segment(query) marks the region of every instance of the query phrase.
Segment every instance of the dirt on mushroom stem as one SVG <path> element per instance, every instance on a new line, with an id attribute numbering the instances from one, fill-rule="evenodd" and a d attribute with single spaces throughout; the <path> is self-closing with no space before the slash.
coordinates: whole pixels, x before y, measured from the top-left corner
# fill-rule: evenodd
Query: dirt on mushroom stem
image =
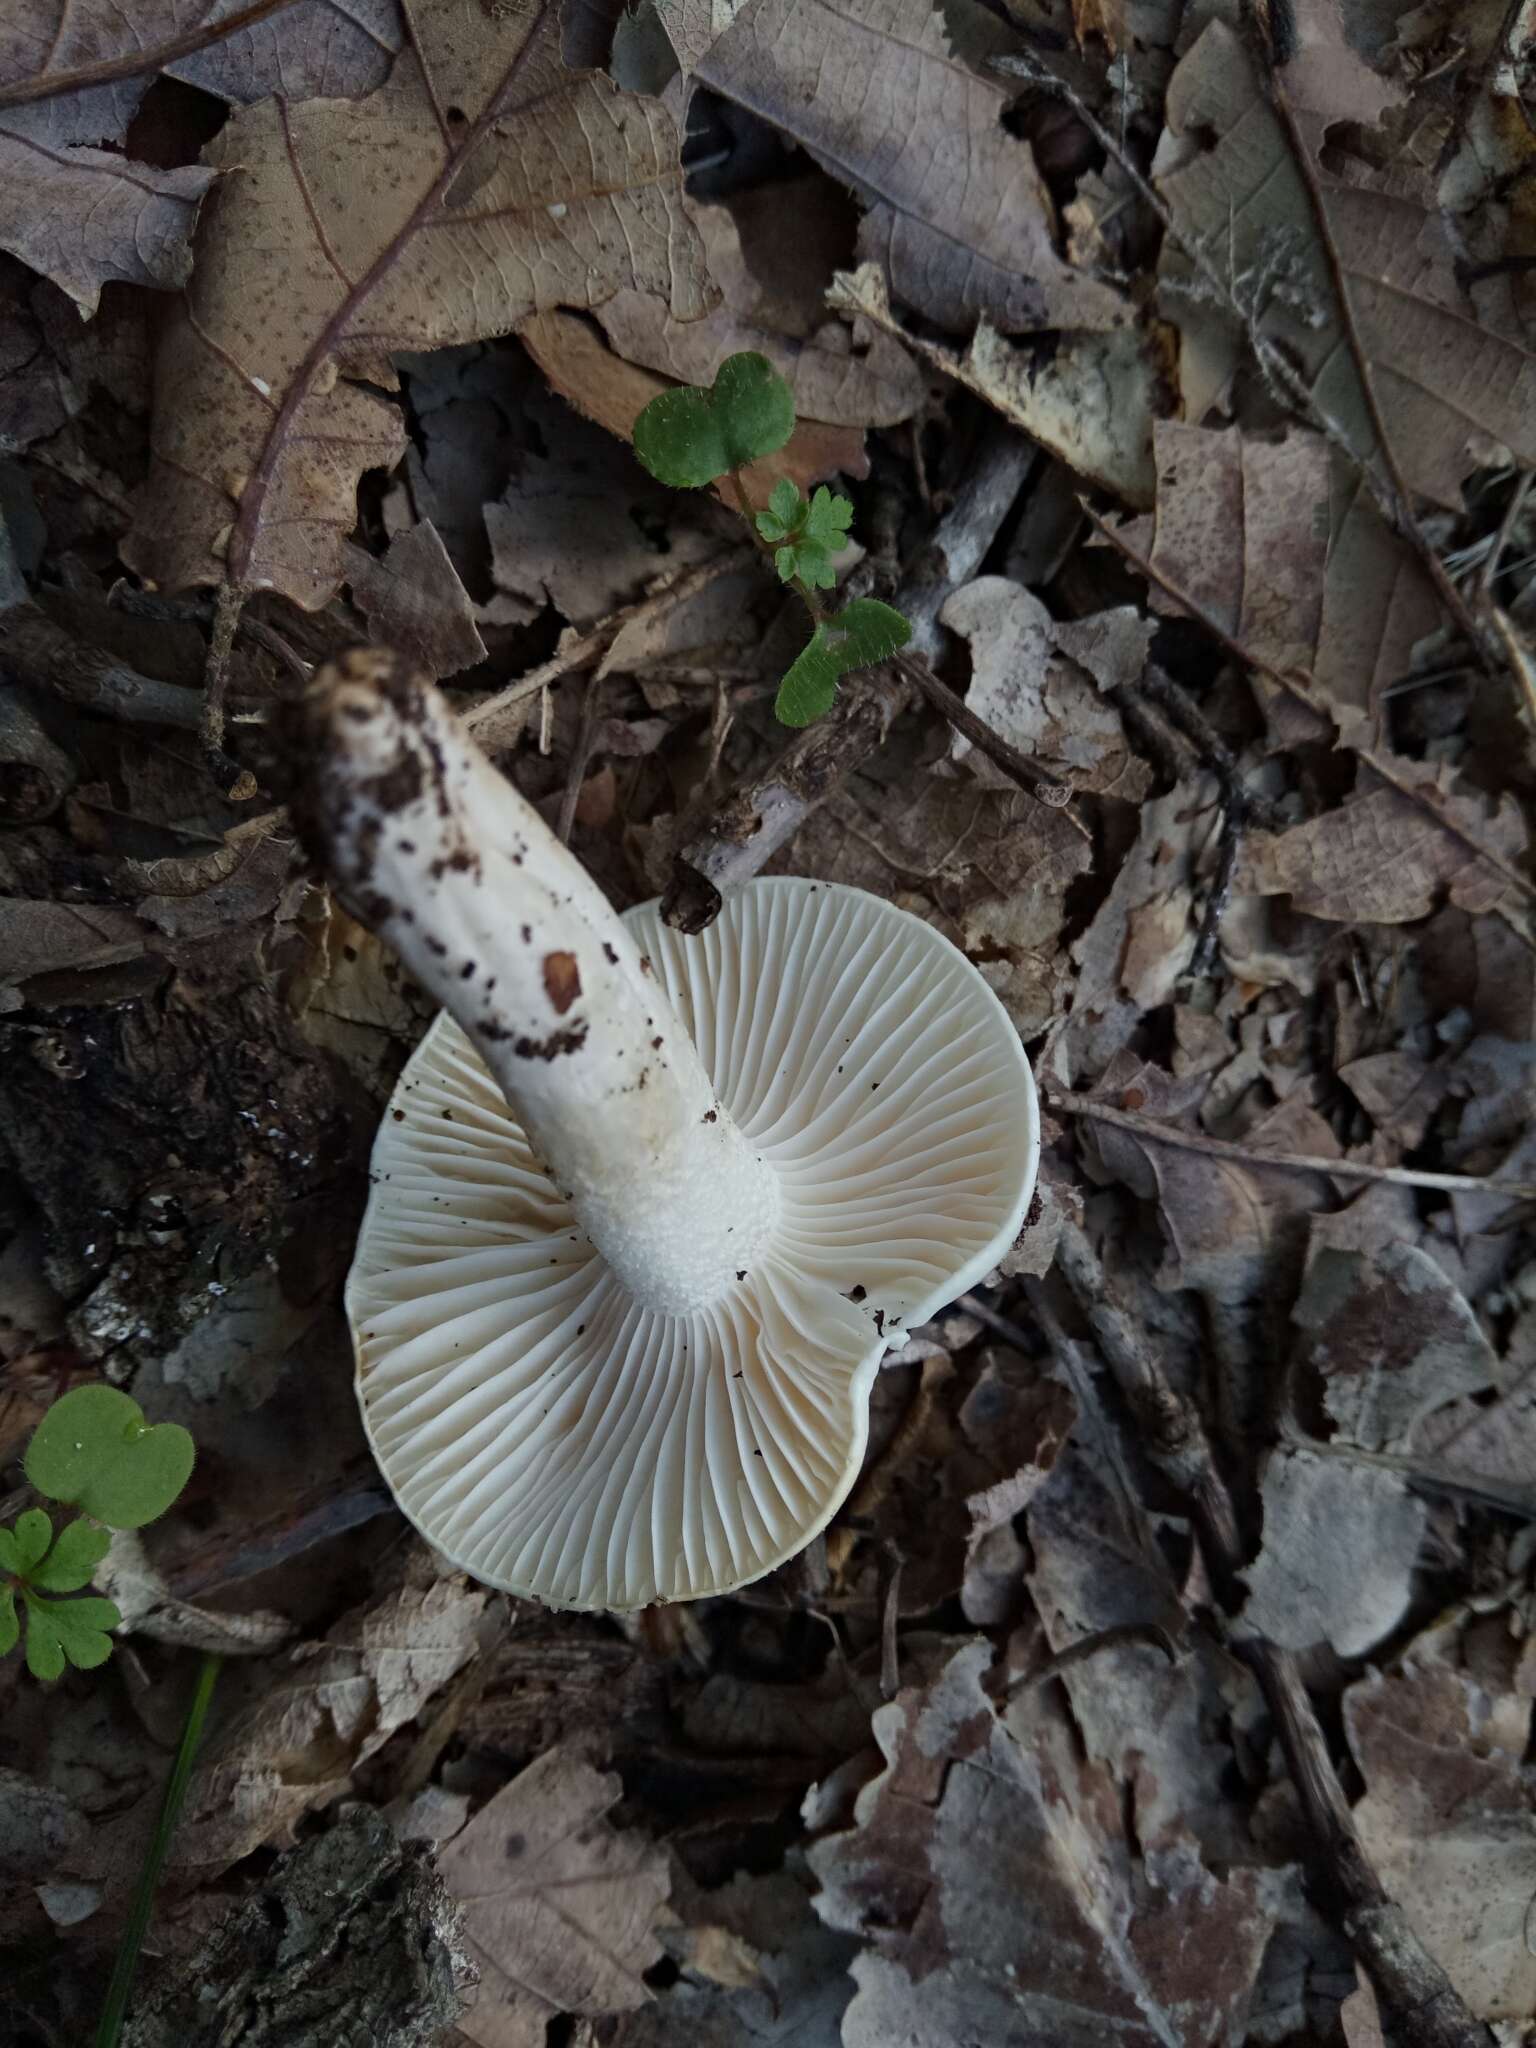
<path id="1" fill-rule="evenodd" d="M 290 721 L 290 744 L 301 775 L 294 811 L 310 848 L 345 897 L 462 1026 L 512 1106 L 593 1244 L 642 1306 L 684 1313 L 719 1298 L 769 1239 L 779 1212 L 779 1182 L 719 1103 L 692 1042 L 625 926 L 577 862 L 459 728 L 442 697 L 391 652 L 365 648 L 324 669 Z"/>

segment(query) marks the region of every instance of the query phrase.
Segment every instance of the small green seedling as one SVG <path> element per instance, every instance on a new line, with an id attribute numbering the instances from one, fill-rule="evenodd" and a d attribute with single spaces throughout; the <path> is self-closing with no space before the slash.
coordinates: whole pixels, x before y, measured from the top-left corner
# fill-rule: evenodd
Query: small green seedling
<path id="1" fill-rule="evenodd" d="M 786 725 L 805 726 L 831 708 L 841 676 L 886 659 L 908 642 L 911 627 L 901 613 L 873 598 L 860 598 L 829 616 L 815 592 L 836 587 L 832 558 L 848 541 L 854 508 L 849 500 L 820 485 L 808 502 L 789 478 L 776 482 L 767 510 L 753 514 L 740 475 L 741 469 L 780 450 L 796 425 L 791 387 L 760 354 L 745 351 L 723 361 L 710 388 L 681 387 L 659 395 L 644 408 L 634 424 L 634 444 L 640 460 L 656 479 L 674 488 L 701 488 L 729 476 L 738 504 L 760 546 L 772 555 L 780 579 L 795 588 L 810 613 L 813 638 L 784 676 L 775 703 L 776 716 Z"/>
<path id="2" fill-rule="evenodd" d="M 113 1649 L 108 1632 L 122 1620 L 116 1605 L 100 1596 L 58 1601 L 45 1595 L 74 1593 L 86 1586 L 109 1548 L 113 1529 L 136 1529 L 160 1517 L 181 1493 L 191 1472 L 195 1453 L 191 1435 L 177 1424 L 148 1425 L 138 1404 L 120 1390 L 95 1384 L 68 1392 L 50 1407 L 32 1438 L 23 1464 L 29 1481 L 46 1499 L 81 1512 L 55 1533 L 52 1518 L 43 1509 L 27 1509 L 9 1529 L 0 1528 L 0 1656 L 12 1650 L 22 1633 L 17 1600 L 25 1617 L 27 1666 L 39 1680 L 57 1680 L 67 1664 L 86 1670 L 104 1663 Z"/>

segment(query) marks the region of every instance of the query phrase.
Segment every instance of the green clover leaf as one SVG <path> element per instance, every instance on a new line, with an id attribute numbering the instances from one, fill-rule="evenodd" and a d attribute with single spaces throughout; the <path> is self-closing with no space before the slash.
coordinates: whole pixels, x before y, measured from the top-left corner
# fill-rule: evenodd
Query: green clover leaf
<path id="1" fill-rule="evenodd" d="M 58 1535 L 44 1559 L 28 1573 L 28 1583 L 36 1589 L 48 1592 L 74 1592 L 89 1583 L 97 1566 L 110 1548 L 111 1531 L 83 1519 L 68 1524 Z"/>
<path id="2" fill-rule="evenodd" d="M 93 1669 L 111 1657 L 112 1641 L 106 1631 L 120 1624 L 120 1612 L 109 1599 L 95 1598 L 49 1602 L 24 1589 L 22 1597 L 27 1617 L 26 1662 L 34 1677 L 48 1682 L 62 1675 L 66 1661 L 79 1669 Z"/>
<path id="3" fill-rule="evenodd" d="M 32 1509 L 19 1516 L 11 1533 L 16 1562 L 7 1567 L 23 1577 L 30 1577 L 34 1568 L 45 1556 L 53 1539 L 52 1523 L 48 1515 L 40 1509 Z"/>
<path id="4" fill-rule="evenodd" d="M 639 413 L 633 429 L 635 452 L 648 471 L 662 483 L 678 488 L 699 488 L 780 449 L 790 437 L 795 425 L 794 401 L 789 385 L 759 353 L 742 351 L 722 362 L 710 389 L 683 386 L 660 394 Z"/>
<path id="5" fill-rule="evenodd" d="M 830 709 L 842 674 L 886 659 L 910 639 L 910 625 L 900 613 L 876 599 L 855 599 L 834 616 L 818 624 L 811 641 L 784 675 L 775 704 L 776 717 L 788 726 L 805 726 Z"/>
<path id="6" fill-rule="evenodd" d="M 14 1586 L 0 1586 L 0 1656 L 7 1654 L 16 1644 L 19 1634 L 19 1623 L 16 1611 Z"/>
<path id="7" fill-rule="evenodd" d="M 25 1458 L 25 1473 L 34 1487 L 48 1498 L 77 1508 L 113 1529 L 136 1529 L 162 1515 L 184 1489 L 196 1455 L 190 1433 L 175 1423 L 148 1426 L 139 1405 L 119 1390 L 99 1384 L 69 1391 L 48 1410 L 33 1437 Z"/>

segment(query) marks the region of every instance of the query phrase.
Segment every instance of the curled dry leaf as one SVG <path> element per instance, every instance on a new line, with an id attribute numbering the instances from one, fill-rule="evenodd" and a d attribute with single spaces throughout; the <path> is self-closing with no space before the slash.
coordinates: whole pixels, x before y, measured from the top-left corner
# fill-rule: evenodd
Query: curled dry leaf
<path id="1" fill-rule="evenodd" d="M 1344 1696 L 1345 1726 L 1368 1790 L 1354 1812 L 1366 1851 L 1390 1894 L 1478 2017 L 1524 2023 L 1536 2009 L 1536 1950 L 1532 1944 L 1532 1899 L 1536 1897 L 1536 1770 L 1528 1760 L 1533 1705 L 1529 1694 L 1490 1694 L 1469 1675 L 1432 1654 L 1411 1656 L 1401 1670 L 1361 1678 Z"/>
<path id="2" fill-rule="evenodd" d="M 173 1852 L 173 1866 L 184 1873 L 212 1876 L 265 1842 L 285 1845 L 302 1814 L 328 1804 L 349 1790 L 352 1772 L 422 1710 L 479 1651 L 489 1593 L 456 1577 L 411 1584 L 337 1623 L 322 1641 L 300 1644 L 281 1659 L 252 1669 L 251 1689 L 196 1771 Z"/>
<path id="3" fill-rule="evenodd" d="M 563 70 L 554 2 L 508 17 L 430 0 L 413 12 L 410 39 L 385 86 L 363 101 L 263 102 L 236 115 L 211 147 L 216 167 L 238 166 L 200 230 L 195 279 L 160 346 L 151 484 L 123 552 L 137 570 L 168 588 L 216 582 L 277 590 L 310 609 L 325 603 L 338 585 L 361 471 L 394 463 L 405 445 L 400 413 L 371 386 L 394 387 L 391 351 L 437 347 L 507 332 L 530 315 L 559 304 L 591 305 L 622 285 L 664 293 L 676 313 L 701 312 L 707 301 L 697 240 L 683 212 L 675 126 L 659 103 L 620 92 L 603 76 Z"/>
<path id="4" fill-rule="evenodd" d="M 1513 451 L 1518 462 L 1536 462 L 1536 361 L 1522 347 L 1476 322 L 1455 266 L 1455 252 L 1428 181 L 1422 191 L 1405 174 L 1375 172 L 1361 157 L 1325 166 L 1320 146 L 1331 123 L 1371 123 L 1400 95 L 1341 43 L 1331 7 L 1306 9 L 1300 48 L 1283 73 L 1280 87 L 1295 113 L 1296 137 L 1308 156 L 1389 440 L 1410 487 L 1444 505 L 1459 505 L 1460 483 L 1478 465 Z M 1209 274 L 1191 271 L 1170 240 L 1170 260 L 1186 289 L 1167 296 L 1169 315 L 1186 330 L 1185 411 L 1193 419 L 1203 415 L 1230 380 L 1229 354 L 1219 369 L 1189 359 L 1198 356 L 1213 327 L 1213 308 L 1230 296 L 1245 325 L 1292 365 L 1301 393 L 1362 463 L 1379 463 L 1379 450 L 1326 252 L 1292 143 L 1240 36 L 1222 21 L 1211 21 L 1174 70 L 1156 179 L 1183 243 L 1199 249 Z M 1218 358 L 1236 319 L 1227 309 L 1214 312 Z"/>
<path id="5" fill-rule="evenodd" d="M 543 2048 L 549 2021 L 560 2014 L 596 2014 L 631 2010 L 648 2002 L 644 1972 L 662 1959 L 655 1919 L 668 1898 L 670 1879 L 665 1851 L 610 1826 L 605 1816 L 621 1795 L 618 1777 L 598 1772 L 566 1750 L 549 1749 L 492 1799 L 441 1853 L 439 1867 L 450 1894 L 460 1902 L 471 1954 L 480 1972 L 480 1990 L 460 2029 L 480 2048 Z"/>
<path id="6" fill-rule="evenodd" d="M 816 1907 L 828 1924 L 863 1936 L 868 1946 L 851 1966 L 858 1990 L 843 2023 L 844 2048 L 887 2048 L 890 2042 L 1008 2042 L 1011 2048 L 1058 2048 L 1062 2040 L 1114 2040 L 1125 2048 L 1214 2047 L 1242 2017 L 1272 1924 L 1256 1873 L 1238 1871 L 1223 1883 L 1207 1872 L 1185 1841 L 1139 1863 L 1109 1774 L 1081 1757 L 1066 1721 L 1030 1693 L 1001 1721 L 980 1682 L 992 1650 L 981 1641 L 958 1650 L 932 1685 L 905 1691 L 873 1717 L 886 1768 L 858 1797 L 856 1828 L 815 1845 L 809 1859 L 823 1886 Z"/>
<path id="7" fill-rule="evenodd" d="M 822 0 L 752 0 L 694 66 L 697 79 L 768 121 L 859 195 L 867 209 L 860 233 L 859 256 L 885 264 L 895 296 L 950 331 L 966 331 L 983 314 L 1004 333 L 1057 328 L 1111 328 L 1130 324 L 1131 308 L 1122 294 L 1068 265 L 1056 252 L 1054 206 L 1028 146 L 1009 135 L 1001 120 L 1009 95 L 952 53 L 943 14 L 927 0 L 860 0 L 848 7 Z"/>

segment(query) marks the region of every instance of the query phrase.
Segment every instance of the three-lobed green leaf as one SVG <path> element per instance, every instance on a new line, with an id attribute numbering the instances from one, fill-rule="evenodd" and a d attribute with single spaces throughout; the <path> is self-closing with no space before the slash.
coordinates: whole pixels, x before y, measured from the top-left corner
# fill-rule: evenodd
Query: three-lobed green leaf
<path id="1" fill-rule="evenodd" d="M 911 627 L 901 613 L 873 598 L 855 599 L 834 616 L 818 623 L 810 642 L 783 677 L 775 704 L 776 717 L 785 725 L 803 727 L 830 709 L 842 674 L 883 661 L 908 642 Z"/>
<path id="2" fill-rule="evenodd" d="M 27 1668 L 40 1680 L 51 1681 L 62 1675 L 66 1661 L 79 1669 L 92 1669 L 107 1661 L 113 1647 L 108 1631 L 119 1625 L 122 1616 L 112 1601 L 99 1597 L 62 1601 L 45 1600 L 26 1588 L 22 1596 L 27 1618 Z"/>
<path id="3" fill-rule="evenodd" d="M 835 587 L 836 577 L 831 558 L 846 545 L 854 511 L 851 501 L 819 485 L 810 501 L 805 500 L 792 483 L 784 479 L 775 488 L 766 511 L 757 514 L 756 524 L 763 538 L 776 544 L 775 563 L 782 581 L 791 582 L 797 579 L 812 589 Z"/>
<path id="4" fill-rule="evenodd" d="M 44 1557 L 26 1575 L 30 1586 L 43 1592 L 75 1592 L 89 1583 L 97 1566 L 107 1554 L 111 1543 L 110 1529 L 82 1519 L 70 1523 L 61 1530 Z"/>
<path id="5" fill-rule="evenodd" d="M 783 447 L 794 430 L 795 416 L 792 390 L 763 355 L 743 351 L 724 360 L 710 388 L 684 386 L 660 394 L 639 413 L 633 429 L 636 455 L 655 478 L 673 488 L 700 488 Z"/>
<path id="6" fill-rule="evenodd" d="M 196 1454 L 190 1433 L 175 1423 L 148 1425 L 138 1404 L 118 1389 L 94 1384 L 64 1394 L 47 1412 L 32 1439 L 25 1458 L 26 1478 L 45 1497 L 76 1507 L 113 1529 L 137 1529 L 163 1514 L 186 1486 Z"/>

